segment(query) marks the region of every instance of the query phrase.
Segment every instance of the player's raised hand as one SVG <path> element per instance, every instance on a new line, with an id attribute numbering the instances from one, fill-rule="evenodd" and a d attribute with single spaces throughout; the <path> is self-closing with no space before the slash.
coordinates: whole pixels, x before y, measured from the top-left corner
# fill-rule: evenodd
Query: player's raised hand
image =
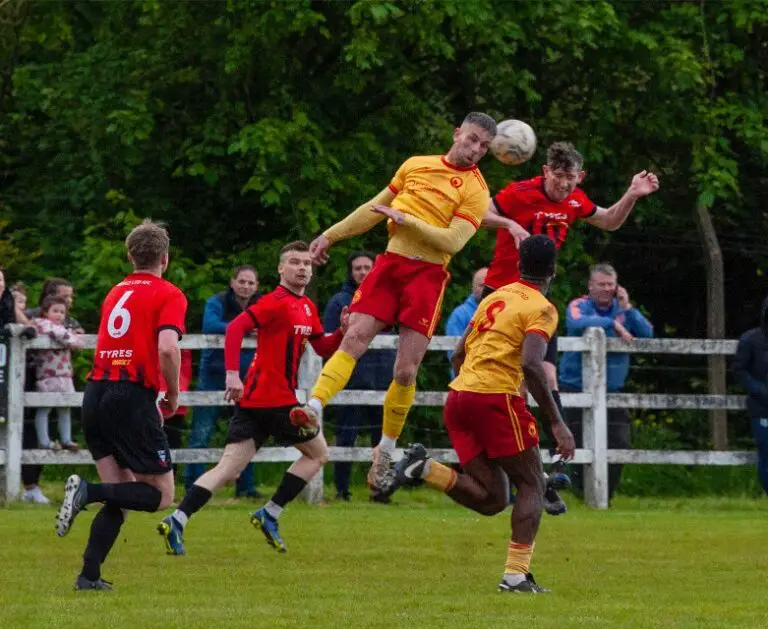
<path id="1" fill-rule="evenodd" d="M 519 249 L 521 242 L 530 237 L 530 233 L 526 230 L 518 223 L 514 221 L 510 221 L 510 225 L 507 229 L 509 233 L 514 237 L 515 246 Z"/>
<path id="2" fill-rule="evenodd" d="M 224 397 L 225 401 L 230 401 L 234 403 L 238 403 L 242 397 L 244 389 L 243 384 L 237 371 L 226 371 L 225 390 Z"/>
<path id="3" fill-rule="evenodd" d="M 381 214 L 392 220 L 395 223 L 402 226 L 405 222 L 405 217 L 404 213 L 388 206 L 376 204 L 371 207 L 371 211 L 377 213 Z"/>
<path id="4" fill-rule="evenodd" d="M 562 420 L 552 423 L 552 432 L 557 444 L 557 451 L 562 455 L 563 459 L 567 460 L 573 457 L 575 449 L 575 443 L 573 435 L 565 423 Z"/>
<path id="5" fill-rule="evenodd" d="M 328 261 L 329 257 L 328 250 L 330 247 L 330 243 L 327 237 L 323 235 L 320 235 L 311 242 L 309 250 L 311 257 L 312 263 L 316 265 L 323 265 Z"/>
<path id="6" fill-rule="evenodd" d="M 340 328 L 343 335 L 347 332 L 349 326 L 349 322 L 350 316 L 349 309 L 346 305 L 342 309 L 340 317 Z"/>
<path id="7" fill-rule="evenodd" d="M 659 189 L 659 182 L 658 177 L 653 173 L 645 170 L 633 176 L 629 191 L 638 198 L 650 195 Z"/>

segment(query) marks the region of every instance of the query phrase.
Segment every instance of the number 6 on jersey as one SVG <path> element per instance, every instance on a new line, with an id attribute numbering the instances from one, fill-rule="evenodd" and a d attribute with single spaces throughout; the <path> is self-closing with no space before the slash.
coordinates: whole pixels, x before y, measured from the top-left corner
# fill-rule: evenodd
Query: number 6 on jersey
<path id="1" fill-rule="evenodd" d="M 109 315 L 107 323 L 107 327 L 109 335 L 114 338 L 120 338 L 126 334 L 131 324 L 131 314 L 124 306 L 134 291 L 128 289 L 115 305 Z M 119 327 L 117 326 L 118 320 L 120 323 Z"/>

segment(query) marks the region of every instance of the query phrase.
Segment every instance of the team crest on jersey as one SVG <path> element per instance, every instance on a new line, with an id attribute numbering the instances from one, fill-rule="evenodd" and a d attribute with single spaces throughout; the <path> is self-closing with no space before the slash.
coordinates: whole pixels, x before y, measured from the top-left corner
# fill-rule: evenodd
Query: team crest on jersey
<path id="1" fill-rule="evenodd" d="M 355 304 L 356 303 L 361 299 L 362 295 L 361 290 L 358 289 L 354 294 L 352 299 L 351 304 Z"/>
<path id="2" fill-rule="evenodd" d="M 463 179 L 458 177 L 451 177 L 450 182 L 451 186 L 457 189 L 461 187 L 463 184 Z"/>
<path id="3" fill-rule="evenodd" d="M 537 435 L 537 429 L 535 424 L 531 422 L 528 426 L 528 430 L 530 437 L 535 438 Z"/>
<path id="4" fill-rule="evenodd" d="M 304 308 L 306 316 L 311 316 L 311 311 L 308 305 L 306 304 L 304 304 Z"/>
<path id="5" fill-rule="evenodd" d="M 568 203 L 569 206 L 575 208 L 580 208 L 581 206 L 580 202 L 574 199 L 571 199 Z"/>

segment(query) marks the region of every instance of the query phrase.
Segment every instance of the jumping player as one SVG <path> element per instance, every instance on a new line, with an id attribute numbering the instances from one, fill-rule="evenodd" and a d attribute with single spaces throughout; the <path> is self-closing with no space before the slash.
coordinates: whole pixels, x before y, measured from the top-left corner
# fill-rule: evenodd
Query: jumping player
<path id="1" fill-rule="evenodd" d="M 388 218 L 389 241 L 386 252 L 380 256 L 352 299 L 350 325 L 339 349 L 325 365 L 306 406 L 295 408 L 291 416 L 301 423 L 316 423 L 318 414 L 347 383 L 358 360 L 378 333 L 395 324 L 399 324 L 399 343 L 392 382 L 384 400 L 382 438 L 373 451 L 373 464 L 368 475 L 368 483 L 375 495 L 379 493 L 391 466 L 392 456 L 414 398 L 416 375 L 438 321 L 444 291 L 450 277 L 446 267 L 452 255 L 460 251 L 478 228 L 490 201 L 487 186 L 476 164 L 485 154 L 496 131 L 495 121 L 483 113 L 470 113 L 453 133 L 453 144 L 445 156 L 413 156 L 399 168 L 388 187 L 313 241 L 310 249 L 315 263 L 324 263 L 328 258 L 327 249 L 336 242 L 367 232 L 383 219 Z"/>
<path id="2" fill-rule="evenodd" d="M 548 592 L 535 582 L 530 572 L 530 562 L 543 507 L 544 483 L 536 422 L 519 393 L 523 376 L 534 398 L 548 416 L 561 454 L 566 458 L 574 454 L 574 441 L 559 412 L 547 384 L 543 363 L 547 343 L 556 330 L 558 318 L 556 309 L 543 295 L 555 272 L 556 249 L 554 241 L 538 234 L 527 239 L 520 246 L 520 281 L 505 286 L 481 302 L 452 359 L 458 377 L 452 382 L 444 411 L 444 423 L 463 470 L 461 474 L 429 457 L 420 443 L 410 447 L 390 478 L 390 492 L 402 485 L 415 485 L 423 480 L 429 486 L 445 493 L 455 501 L 483 515 L 495 515 L 506 508 L 508 495 L 504 473 L 517 489 L 511 520 L 512 533 L 504 571 L 499 590 L 506 592 Z"/>
<path id="3" fill-rule="evenodd" d="M 279 533 L 278 519 L 287 503 L 295 498 L 328 460 L 327 444 L 317 424 L 300 424 L 291 420 L 288 413 L 296 404 L 297 373 L 307 342 L 322 356 L 330 356 L 338 347 L 348 323 L 348 313 L 342 312 L 342 326 L 334 334 L 325 334 L 314 303 L 303 293 L 312 276 L 312 264 L 308 244 L 297 240 L 282 247 L 278 269 L 280 284 L 278 288 L 251 305 L 228 325 L 225 338 L 226 398 L 238 404 L 228 428 L 227 443 L 222 458 L 216 466 L 196 480 L 174 513 L 160 523 L 158 530 L 165 539 L 168 554 L 184 555 L 183 532 L 189 519 L 210 500 L 212 493 L 229 481 L 235 480 L 270 436 L 282 444 L 295 446 L 303 455 L 288 468 L 272 500 L 251 515 L 252 524 L 260 528 L 270 545 L 282 553 L 288 550 Z M 243 339 L 252 329 L 258 329 L 258 348 L 243 385 L 239 376 L 239 357 Z"/>
<path id="4" fill-rule="evenodd" d="M 82 405 L 82 419 L 86 443 L 95 461 L 101 483 L 90 483 L 73 474 L 66 480 L 64 499 L 56 519 L 57 535 L 66 535 L 78 513 L 91 503 L 102 502 L 103 506 L 93 520 L 80 574 L 75 583 L 75 590 L 112 590 L 111 584 L 101 578 L 100 570 L 118 535 L 124 520 L 123 510 L 154 512 L 170 505 L 174 495 L 174 482 L 170 452 L 157 402 L 161 373 L 168 386 L 161 407 L 172 416 L 178 407 L 181 356 L 178 342 L 184 332 L 187 301 L 181 290 L 161 277 L 168 265 L 169 236 L 162 226 L 146 220 L 127 235 L 126 246 L 134 271 L 109 292 L 103 303 L 93 366 L 89 374 Z"/>

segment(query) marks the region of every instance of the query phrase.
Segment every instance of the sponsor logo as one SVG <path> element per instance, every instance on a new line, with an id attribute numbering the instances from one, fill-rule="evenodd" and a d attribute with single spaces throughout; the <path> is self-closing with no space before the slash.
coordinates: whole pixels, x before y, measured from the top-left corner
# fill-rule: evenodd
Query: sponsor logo
<path id="1" fill-rule="evenodd" d="M 430 321 L 425 318 L 421 318 L 419 321 L 419 325 L 426 327 L 429 327 L 430 325 Z"/>
<path id="2" fill-rule="evenodd" d="M 463 185 L 463 179 L 462 179 L 458 177 L 452 177 L 450 180 L 450 184 L 453 188 L 458 189 Z"/>
<path id="3" fill-rule="evenodd" d="M 563 221 L 568 219 L 568 215 L 563 213 L 551 212 L 538 211 L 534 214 L 535 220 L 548 220 Z"/>
<path id="4" fill-rule="evenodd" d="M 298 335 L 309 336 L 312 331 L 312 327 L 307 325 L 294 324 L 294 334 Z"/>

